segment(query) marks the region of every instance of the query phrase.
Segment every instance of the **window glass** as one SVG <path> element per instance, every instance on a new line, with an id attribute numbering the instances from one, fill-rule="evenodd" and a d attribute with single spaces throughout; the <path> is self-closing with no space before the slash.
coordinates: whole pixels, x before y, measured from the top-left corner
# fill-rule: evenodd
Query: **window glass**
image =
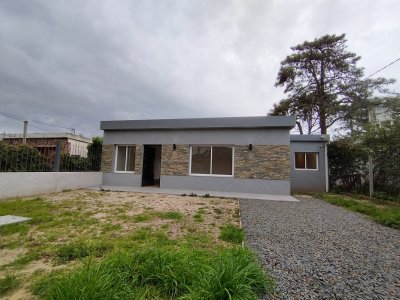
<path id="1" fill-rule="evenodd" d="M 306 153 L 306 168 L 309 169 L 317 169 L 317 154 L 315 153 Z"/>
<path id="2" fill-rule="evenodd" d="M 192 152 L 191 169 L 191 173 L 196 174 L 210 174 L 211 151 L 211 147 L 207 146 L 192 146 Z"/>
<path id="3" fill-rule="evenodd" d="M 305 169 L 305 153 L 300 153 L 296 152 L 295 155 L 295 168 L 298 169 Z"/>
<path id="4" fill-rule="evenodd" d="M 227 175 L 232 175 L 232 152 L 233 152 L 231 147 L 226 147 L 214 146 L 216 147 L 212 147 L 212 174 Z"/>
<path id="5" fill-rule="evenodd" d="M 128 149 L 127 163 L 126 167 L 126 171 L 128 171 L 133 172 L 135 168 L 135 147 L 133 146 L 129 146 Z"/>
<path id="6" fill-rule="evenodd" d="M 117 159 L 116 170 L 119 171 L 125 171 L 125 167 L 126 153 L 126 146 L 117 146 Z"/>

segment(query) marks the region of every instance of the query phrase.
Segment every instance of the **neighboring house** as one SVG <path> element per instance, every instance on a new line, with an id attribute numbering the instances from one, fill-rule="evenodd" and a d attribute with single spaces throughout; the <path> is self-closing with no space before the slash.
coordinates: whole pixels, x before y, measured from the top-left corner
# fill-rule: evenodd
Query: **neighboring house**
<path id="1" fill-rule="evenodd" d="M 370 123 L 375 125 L 378 127 L 387 126 L 391 124 L 392 124 L 393 120 L 392 115 L 393 112 L 389 108 L 381 106 L 379 106 L 373 108 L 369 110 L 369 119 Z"/>
<path id="2" fill-rule="evenodd" d="M 268 116 L 268 117 L 209 118 L 113 121 L 101 121 L 101 128 L 104 132 L 102 165 L 103 177 L 103 185 L 136 187 L 151 185 L 167 188 L 193 190 L 238 192 L 288 195 L 293 191 L 326 191 L 326 151 L 325 144 L 329 138 L 318 136 L 304 136 L 299 140 L 289 134 L 295 123 L 295 119 L 291 117 Z"/>
<path id="3" fill-rule="evenodd" d="M 89 138 L 87 138 L 80 135 L 76 135 L 68 133 L 32 133 L 26 135 L 26 144 L 33 147 L 37 148 L 43 155 L 50 157 L 54 157 L 56 148 L 57 141 L 61 141 L 61 153 L 66 154 L 83 157 L 87 157 L 87 146 L 93 141 Z M 23 134 L 3 134 L 2 137 L 3 141 L 2 142 L 6 144 L 17 145 L 21 145 L 23 142 Z"/>

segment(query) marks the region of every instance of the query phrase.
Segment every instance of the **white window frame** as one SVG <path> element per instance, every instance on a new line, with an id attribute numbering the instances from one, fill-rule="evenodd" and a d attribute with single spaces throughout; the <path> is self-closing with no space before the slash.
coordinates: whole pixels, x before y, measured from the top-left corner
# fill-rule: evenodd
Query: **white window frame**
<path id="1" fill-rule="evenodd" d="M 319 153 L 317 152 L 304 152 L 298 151 L 300 152 L 294 152 L 294 166 L 295 170 L 304 171 L 318 171 L 319 169 L 319 162 L 318 164 L 319 157 Z M 305 154 L 311 154 L 309 153 L 317 155 L 316 156 L 316 169 L 311 169 L 307 168 L 307 163 L 306 158 L 307 160 L 307 155 Z M 305 158 L 304 156 L 305 167 L 303 168 L 296 168 L 296 153 L 300 153 L 304 154 Z"/>
<path id="2" fill-rule="evenodd" d="M 189 153 L 190 157 L 189 162 L 189 175 L 192 176 L 200 176 L 205 177 L 203 176 L 212 177 L 234 177 L 234 165 L 235 149 L 233 145 L 210 145 L 196 144 L 194 145 L 190 145 L 190 149 Z M 212 163 L 213 153 L 212 148 L 215 147 L 224 147 L 231 148 L 232 150 L 232 173 L 231 175 L 219 174 L 212 174 Z M 209 147 L 211 148 L 210 165 L 210 174 L 204 174 L 192 173 L 192 147 L 195 146 L 200 146 Z"/>
<path id="3" fill-rule="evenodd" d="M 128 147 L 135 147 L 135 155 L 134 159 L 135 163 L 135 168 L 136 166 L 136 145 L 122 144 L 117 144 L 119 145 L 115 145 L 115 153 L 114 172 L 117 173 L 129 173 L 133 174 L 137 172 L 133 171 L 126 171 L 127 167 L 128 157 Z M 125 171 L 119 171 L 117 170 L 118 154 L 118 147 L 126 147 L 125 165 L 124 166 Z"/>

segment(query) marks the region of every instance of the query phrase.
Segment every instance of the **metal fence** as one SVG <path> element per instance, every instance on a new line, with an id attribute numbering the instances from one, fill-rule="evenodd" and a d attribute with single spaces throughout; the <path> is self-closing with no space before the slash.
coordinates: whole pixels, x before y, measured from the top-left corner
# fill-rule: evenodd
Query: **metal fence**
<path id="1" fill-rule="evenodd" d="M 0 172 L 73 172 L 100 171 L 102 149 L 101 144 L 90 144 L 74 143 L 63 140 L 46 141 L 42 141 L 34 143 L 22 144 L 22 142 L 14 142 L 3 140 L 0 143 Z"/>

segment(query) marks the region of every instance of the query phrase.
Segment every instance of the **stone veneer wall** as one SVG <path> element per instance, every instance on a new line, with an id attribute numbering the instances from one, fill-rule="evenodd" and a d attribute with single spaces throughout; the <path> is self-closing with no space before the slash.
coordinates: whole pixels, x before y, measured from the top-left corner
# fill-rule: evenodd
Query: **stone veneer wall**
<path id="1" fill-rule="evenodd" d="M 113 171 L 112 166 L 113 156 L 112 158 L 113 153 L 114 145 L 107 144 L 103 144 L 102 149 L 101 171 L 104 173 L 112 173 Z M 135 157 L 135 171 L 137 174 L 141 174 L 142 170 L 142 145 L 137 144 L 136 146 Z"/>
<path id="2" fill-rule="evenodd" d="M 162 145 L 161 162 L 161 175 L 172 176 L 185 176 L 189 175 L 189 145 L 176 145 L 176 150 L 174 150 L 171 144 L 167 145 Z"/>
<path id="3" fill-rule="evenodd" d="M 102 152 L 101 167 L 101 171 L 104 173 L 111 173 L 112 171 L 112 159 L 113 145 L 107 144 L 103 144 L 102 147 Z"/>
<path id="4" fill-rule="evenodd" d="M 290 145 L 252 145 L 252 151 L 248 150 L 248 145 L 235 145 L 235 171 L 234 176 L 235 178 L 256 179 L 283 180 L 290 180 Z"/>
<path id="5" fill-rule="evenodd" d="M 139 144 L 136 144 L 135 155 L 135 171 L 137 174 L 141 174 L 142 172 L 142 164 L 143 154 L 142 156 L 143 150 L 143 146 Z"/>

